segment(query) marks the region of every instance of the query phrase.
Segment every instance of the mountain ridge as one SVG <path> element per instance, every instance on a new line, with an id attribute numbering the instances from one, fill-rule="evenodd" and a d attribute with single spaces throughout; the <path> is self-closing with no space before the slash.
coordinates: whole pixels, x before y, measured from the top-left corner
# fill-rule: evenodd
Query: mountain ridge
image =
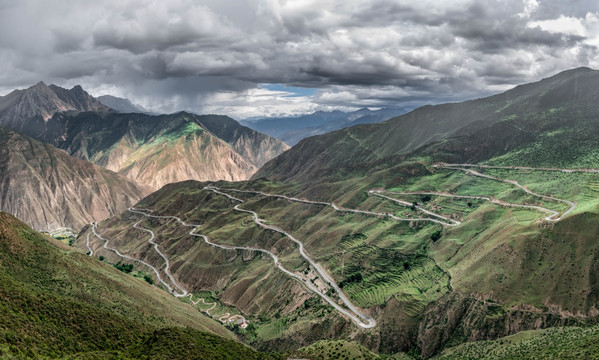
<path id="1" fill-rule="evenodd" d="M 21 218 L 31 226 L 39 230 L 49 231 L 65 227 L 78 230 L 91 221 L 103 219 L 121 212 L 149 193 L 149 189 L 129 181 L 115 173 L 79 159 L 70 156 L 65 152 L 0 126 L 0 184 L 2 196 L 0 200 L 0 209 Z"/>
<path id="2" fill-rule="evenodd" d="M 428 155 L 446 153 L 451 143 L 456 151 L 470 148 L 473 153 L 480 151 L 461 142 L 460 138 L 469 140 L 488 147 L 493 144 L 499 152 L 503 151 L 501 145 L 515 148 L 514 138 L 510 146 L 510 138 L 518 133 L 517 138 L 524 142 L 524 137 L 528 137 L 527 144 L 536 139 L 535 129 L 523 131 L 517 129 L 522 126 L 515 123 L 517 118 L 534 118 L 536 113 L 546 112 L 545 118 L 554 118 L 557 122 L 563 114 L 552 110 L 552 103 L 576 106 L 573 102 L 593 112 L 599 111 L 592 106 L 591 98 L 599 93 L 599 89 L 593 86 L 593 79 L 599 78 L 599 71 L 583 68 L 578 68 L 563 72 L 537 82 L 518 86 L 503 93 L 484 98 L 476 99 L 458 103 L 452 103 L 421 107 L 401 116 L 376 124 L 360 125 L 326 134 L 304 139 L 288 152 L 270 161 L 253 176 L 254 180 L 261 177 L 281 179 L 300 178 L 309 178 L 317 175 L 318 170 L 356 166 L 362 163 L 381 161 L 386 158 L 406 155 L 426 146 L 429 146 Z M 500 127 L 507 131 L 515 132 L 502 138 Z M 451 157 L 438 156 L 437 161 L 453 161 Z M 439 145 L 439 152 L 432 149 Z M 540 122 L 532 126 L 543 126 Z M 490 130 L 494 125 L 496 130 Z M 475 140 L 484 138 L 484 141 Z M 521 116 L 515 114 L 527 114 Z"/>
<path id="3" fill-rule="evenodd" d="M 0 98 L 0 125 L 62 149 L 75 156 L 120 173 L 143 186 L 148 186 L 155 190 L 168 183 L 192 179 L 201 180 L 246 180 L 267 161 L 289 148 L 283 142 L 243 126 L 234 120 L 225 116 L 209 115 L 197 115 L 185 112 L 180 112 L 168 115 L 155 115 L 136 113 L 119 113 L 101 103 L 78 85 L 69 90 L 40 82 L 24 90 L 16 90 Z M 197 128 L 189 128 L 189 121 L 195 123 Z"/>
<path id="4" fill-rule="evenodd" d="M 263 163 L 289 148 L 280 141 L 242 126 L 234 120 L 224 116 L 206 115 L 199 115 L 183 112 L 167 115 L 87 113 L 71 114 L 66 113 L 56 114 L 50 122 L 61 124 L 62 131 L 54 135 L 52 142 L 58 147 L 77 157 L 84 159 L 119 173 L 133 180 L 151 187 L 156 190 L 168 183 L 192 179 L 201 180 L 247 180 Z"/>
<path id="5" fill-rule="evenodd" d="M 403 107 L 399 108 L 384 108 L 377 110 L 372 110 L 365 108 L 350 112 L 344 112 L 337 110 L 328 112 L 324 111 L 319 111 L 309 114 L 287 117 L 254 119 L 241 121 L 242 124 L 256 130 L 267 134 L 277 138 L 289 145 L 293 146 L 306 137 L 323 134 L 332 131 L 359 124 L 372 123 L 380 122 L 407 112 L 413 108 L 410 107 Z"/>

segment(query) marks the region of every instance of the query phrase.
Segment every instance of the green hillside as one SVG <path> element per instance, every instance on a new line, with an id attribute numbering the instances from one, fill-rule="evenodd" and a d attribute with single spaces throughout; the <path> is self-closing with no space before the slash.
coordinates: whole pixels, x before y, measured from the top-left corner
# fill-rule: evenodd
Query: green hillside
<path id="1" fill-rule="evenodd" d="M 116 354 L 125 358 L 173 358 L 174 351 L 187 354 L 191 358 L 214 359 L 244 358 L 253 359 L 266 357 L 235 341 L 233 334 L 192 307 L 136 278 L 125 274 L 105 264 L 35 232 L 18 220 L 5 213 L 0 213 L 0 338 L 0 358 L 25 357 L 56 358 L 60 357 L 89 358 L 115 358 Z M 165 347 L 166 342 L 173 347 Z"/>
<path id="2" fill-rule="evenodd" d="M 467 343 L 444 351 L 433 359 L 440 360 L 448 360 L 452 359 L 459 360 L 479 359 L 483 358 L 491 360 L 500 359 L 520 359 L 524 360 L 541 359 L 551 360 L 566 359 L 599 359 L 599 326 L 588 328 L 567 327 L 544 330 L 528 331 L 495 340 Z"/>
<path id="3" fill-rule="evenodd" d="M 267 163 L 253 178 L 287 179 L 310 182 L 341 170 L 354 171 L 380 161 L 402 161 L 397 155 L 424 156 L 431 161 L 466 162 L 477 162 L 503 156 L 498 163 L 513 165 L 549 165 L 567 167 L 599 165 L 595 159 L 597 132 L 596 122 L 599 117 L 599 107 L 595 100 L 599 94 L 599 72 L 584 67 L 563 72 L 538 82 L 519 86 L 502 94 L 465 102 L 422 107 L 409 113 L 378 124 L 361 125 L 306 139 L 289 151 Z"/>

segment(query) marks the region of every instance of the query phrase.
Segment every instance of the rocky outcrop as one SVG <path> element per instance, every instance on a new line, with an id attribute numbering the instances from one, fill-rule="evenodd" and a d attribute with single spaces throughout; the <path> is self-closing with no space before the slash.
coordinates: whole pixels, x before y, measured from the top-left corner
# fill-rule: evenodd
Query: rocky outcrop
<path id="1" fill-rule="evenodd" d="M 0 127 L 0 210 L 12 214 L 37 230 L 46 231 L 67 227 L 78 231 L 86 224 L 92 221 L 98 221 L 121 212 L 149 193 L 149 189 L 140 186 L 115 173 L 90 163 L 70 156 L 63 151 L 12 131 Z"/>

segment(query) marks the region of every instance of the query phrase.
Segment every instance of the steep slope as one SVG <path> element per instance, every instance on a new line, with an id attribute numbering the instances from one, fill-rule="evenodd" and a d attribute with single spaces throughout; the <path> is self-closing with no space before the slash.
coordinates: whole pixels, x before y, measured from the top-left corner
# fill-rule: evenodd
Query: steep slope
<path id="1" fill-rule="evenodd" d="M 0 340 L 0 355 L 7 358 L 56 358 L 67 356 L 78 358 L 182 358 L 213 359 L 245 358 L 250 359 L 271 358 L 235 341 L 234 335 L 216 322 L 203 315 L 196 308 L 159 290 L 143 281 L 41 235 L 7 213 L 0 213 L 0 312 L 1 333 Z"/>
<path id="2" fill-rule="evenodd" d="M 595 100 L 599 94 L 599 72 L 585 67 L 564 72 L 536 83 L 519 86 L 502 94 L 461 103 L 422 107 L 407 114 L 379 124 L 361 125 L 304 140 L 288 152 L 266 164 L 253 178 L 265 177 L 280 179 L 306 179 L 316 177 L 324 173 L 409 153 L 423 146 L 441 142 L 425 152 L 436 160 L 480 161 L 521 149 L 521 164 L 525 164 L 524 154 L 528 154 L 528 163 L 537 161 L 538 156 L 561 153 L 565 159 L 570 154 L 575 156 L 593 148 L 592 144 L 596 130 L 594 119 L 599 118 L 599 106 Z M 532 144 L 539 144 L 541 139 L 557 135 L 564 136 L 567 142 L 555 142 L 550 139 L 536 150 L 523 150 Z M 582 140 L 585 146 L 575 154 L 571 153 L 577 140 Z M 567 131 L 563 126 L 568 122 L 573 129 Z M 551 133 L 560 128 L 563 134 Z M 548 151 L 550 146 L 559 147 Z"/>
<path id="3" fill-rule="evenodd" d="M 51 231 L 65 226 L 77 230 L 93 220 L 100 220 L 121 212 L 148 193 L 148 189 L 140 186 L 114 173 L 82 160 L 72 157 L 48 144 L 41 143 L 33 139 L 4 128 L 0 128 L 0 209 L 21 218 L 31 226 L 39 230 Z"/>
<path id="4" fill-rule="evenodd" d="M 236 121 L 226 116 L 210 115 L 205 115 L 195 118 L 198 124 L 229 144 L 241 155 L 253 165 L 259 168 L 267 162 L 290 148 L 289 146 L 275 138 L 241 125 Z"/>
<path id="5" fill-rule="evenodd" d="M 87 160 L 123 175 L 136 182 L 157 189 L 168 183 L 192 179 L 199 180 L 216 180 L 221 179 L 235 181 L 248 179 L 256 170 L 258 165 L 279 154 L 287 148 L 282 142 L 241 126 L 231 118 L 216 116 L 201 116 L 182 112 L 177 114 L 154 116 L 139 114 L 103 114 L 99 113 L 57 114 L 51 121 L 63 124 L 66 134 L 56 137 L 54 143 L 74 156 Z"/>
<path id="6" fill-rule="evenodd" d="M 16 90 L 7 95 L 0 98 L 0 125 L 38 139 L 43 139 L 48 131 L 55 131 L 55 124 L 48 124 L 48 120 L 56 113 L 72 110 L 79 111 L 94 111 L 107 112 L 112 110 L 103 105 L 92 97 L 78 85 L 69 90 L 53 85 L 47 86 L 44 82 L 39 83 L 24 90 Z"/>

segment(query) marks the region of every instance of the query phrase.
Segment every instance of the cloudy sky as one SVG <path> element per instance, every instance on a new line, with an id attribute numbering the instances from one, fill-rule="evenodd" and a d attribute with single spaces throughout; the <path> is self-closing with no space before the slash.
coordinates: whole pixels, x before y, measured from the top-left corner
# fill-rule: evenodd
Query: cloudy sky
<path id="1" fill-rule="evenodd" d="M 155 111 L 170 112 L 184 109 L 202 113 L 222 113 L 238 118 L 304 113 L 319 110 L 415 105 L 470 99 L 502 91 L 518 84 L 538 80 L 566 69 L 581 66 L 599 68 L 599 2 L 590 0 L 395 0 L 310 1 L 306 0 L 167 0 L 148 1 L 136 0 L 0 0 L 0 95 L 16 88 L 25 88 L 41 80 L 66 87 L 80 84 L 94 95 L 110 94 L 125 97 Z"/>

